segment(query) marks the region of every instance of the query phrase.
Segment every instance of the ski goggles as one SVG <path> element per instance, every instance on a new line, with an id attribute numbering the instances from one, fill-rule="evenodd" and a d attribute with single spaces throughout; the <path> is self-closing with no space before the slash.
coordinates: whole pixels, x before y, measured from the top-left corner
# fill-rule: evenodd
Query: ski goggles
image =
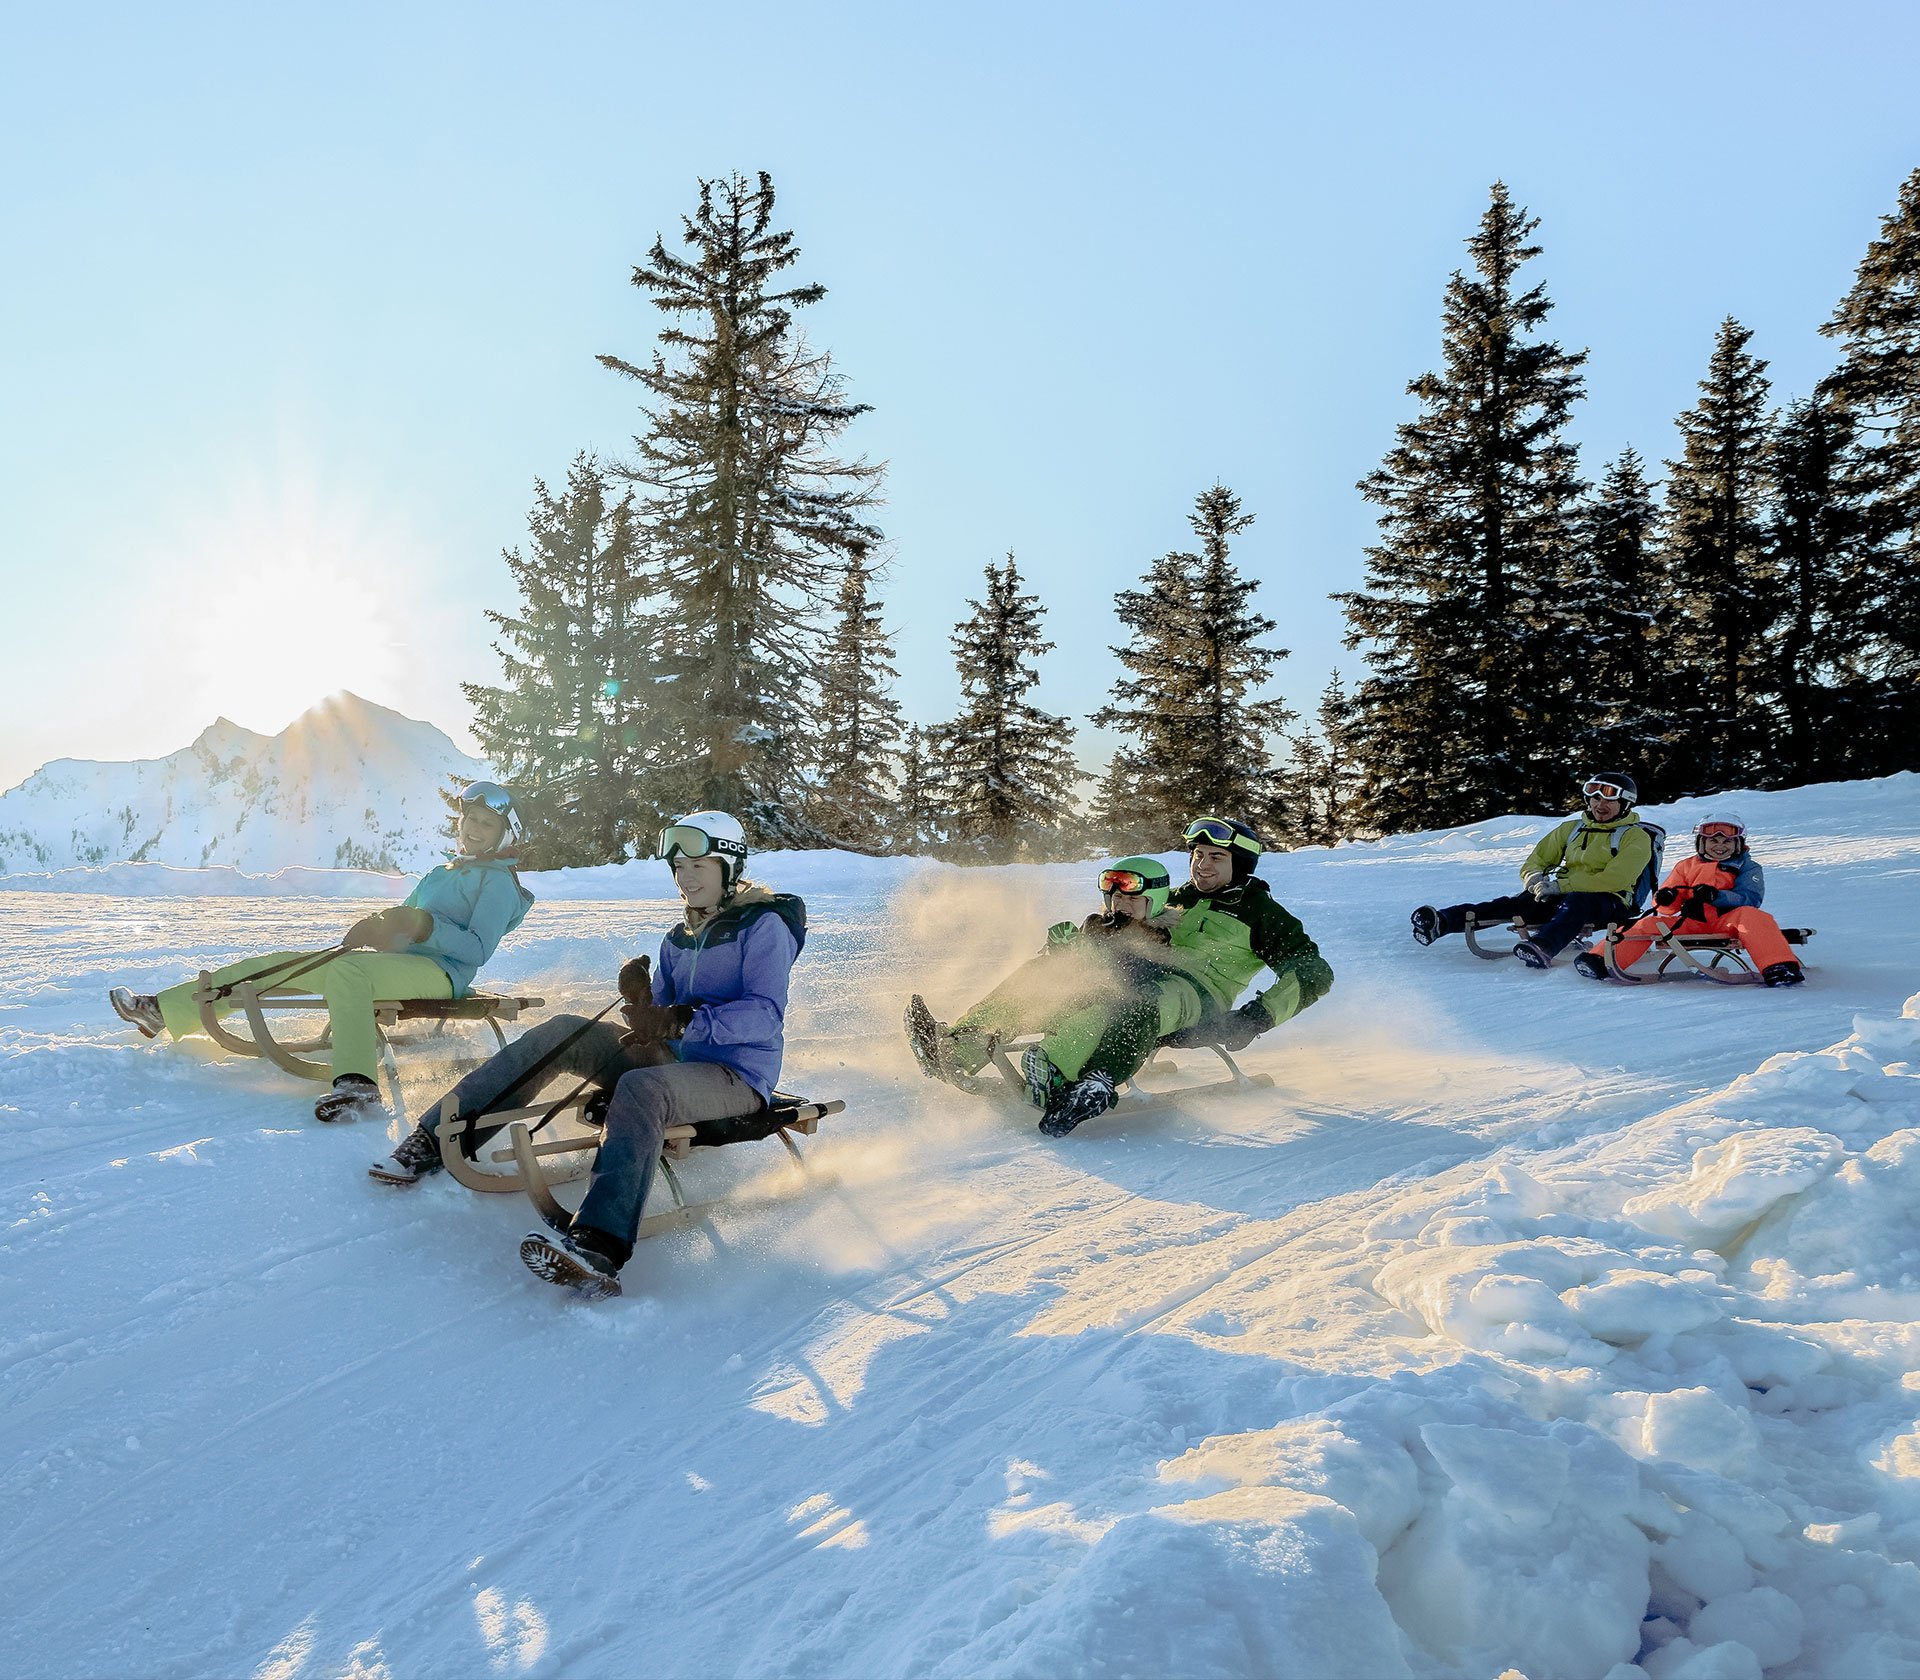
<path id="1" fill-rule="evenodd" d="M 463 809 L 470 806 L 476 806 L 490 810 L 504 817 L 510 817 L 514 809 L 513 799 L 508 790 L 493 782 L 472 782 L 462 788 L 458 796 L 458 802 Z"/>
<path id="2" fill-rule="evenodd" d="M 745 848 L 731 839 L 716 839 L 697 827 L 674 823 L 660 832 L 657 856 L 671 863 L 677 856 L 700 858 L 716 853 L 745 858 Z"/>
<path id="3" fill-rule="evenodd" d="M 1147 878 L 1139 871 L 1128 869 L 1107 869 L 1099 877 L 1099 889 L 1102 894 L 1136 895 L 1146 892 L 1150 886 Z"/>
<path id="4" fill-rule="evenodd" d="M 1582 792 L 1584 798 L 1600 798 L 1622 801 L 1629 799 L 1628 791 L 1618 783 L 1601 779 L 1590 779 L 1583 783 Z"/>
<path id="5" fill-rule="evenodd" d="M 1187 849 L 1202 843 L 1225 849 L 1239 848 L 1259 852 L 1258 844 L 1226 820 L 1209 816 L 1197 818 L 1189 823 L 1183 835 L 1183 841 Z"/>
<path id="6" fill-rule="evenodd" d="M 1736 840 L 1744 838 L 1745 830 L 1743 826 L 1723 821 L 1714 821 L 1700 826 L 1694 830 L 1696 837 Z"/>

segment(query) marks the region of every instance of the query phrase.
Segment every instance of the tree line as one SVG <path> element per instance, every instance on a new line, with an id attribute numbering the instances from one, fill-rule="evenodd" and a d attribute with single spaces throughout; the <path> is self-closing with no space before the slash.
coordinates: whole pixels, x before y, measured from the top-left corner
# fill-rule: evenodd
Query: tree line
<path id="1" fill-rule="evenodd" d="M 674 251 L 659 237 L 631 278 L 666 318 L 647 357 L 599 361 L 640 388 L 643 426 L 626 461 L 576 457 L 558 489 L 537 483 L 526 544 L 505 554 L 518 605 L 492 613 L 503 681 L 465 685 L 482 749 L 524 800 L 531 856 L 547 867 L 639 856 L 674 812 L 712 806 L 739 813 L 759 844 L 936 853 L 972 862 L 1165 848 L 1194 811 L 1244 816 L 1278 844 L 1312 845 L 1564 804 L 1574 774 L 1627 769 L 1651 798 L 1878 774 L 1920 766 L 1920 169 L 1913 172 L 1824 330 L 1840 346 L 1837 367 L 1810 393 L 1777 405 L 1748 328 L 1724 321 L 1663 481 L 1631 447 L 1587 480 L 1567 428 L 1585 392 L 1585 359 L 1546 334 L 1551 301 L 1523 276 L 1538 225 L 1499 183 L 1443 298 L 1441 367 L 1408 385 L 1418 409 L 1358 489 L 1379 511 L 1362 587 L 1337 595 L 1366 671 L 1351 692 L 1335 671 L 1305 726 L 1270 690 L 1283 649 L 1233 551 L 1255 518 L 1224 484 L 1201 489 L 1187 517 L 1193 537 L 1116 595 L 1118 677 L 1091 721 L 1120 739 L 1102 776 L 1082 777 L 1072 722 L 1035 706 L 1047 613 L 1010 554 L 992 559 L 951 638 L 962 698 L 951 720 L 913 725 L 891 695 L 897 672 L 883 610 L 882 466 L 845 452 L 845 433 L 866 410 L 795 320 L 825 289 L 787 277 L 799 255 L 766 174 L 704 182 Z"/>

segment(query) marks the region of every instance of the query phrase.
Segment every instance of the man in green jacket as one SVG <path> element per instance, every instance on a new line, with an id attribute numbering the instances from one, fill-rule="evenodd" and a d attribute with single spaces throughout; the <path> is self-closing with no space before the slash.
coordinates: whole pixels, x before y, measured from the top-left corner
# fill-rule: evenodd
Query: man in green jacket
<path id="1" fill-rule="evenodd" d="M 1411 914 L 1413 937 L 1423 946 L 1446 934 L 1464 931 L 1469 912 L 1479 924 L 1516 917 L 1537 926 L 1514 946 L 1514 955 L 1530 968 L 1543 969 L 1586 928 L 1630 919 L 1637 910 L 1641 887 L 1656 871 L 1654 834 L 1634 812 L 1638 789 L 1632 777 L 1611 771 L 1582 778 L 1583 813 L 1559 824 L 1538 842 L 1520 868 L 1523 892 L 1482 902 L 1439 908 L 1423 905 Z"/>

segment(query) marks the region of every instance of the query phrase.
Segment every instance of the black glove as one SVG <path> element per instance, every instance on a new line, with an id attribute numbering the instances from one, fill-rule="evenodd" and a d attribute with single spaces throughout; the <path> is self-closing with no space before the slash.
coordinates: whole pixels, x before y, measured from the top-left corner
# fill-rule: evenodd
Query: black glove
<path id="1" fill-rule="evenodd" d="M 1657 889 L 1654 895 L 1654 901 L 1658 906 L 1665 907 L 1671 905 L 1680 894 L 1681 889 L 1671 886 L 1663 886 Z"/>
<path id="2" fill-rule="evenodd" d="M 1255 998 L 1222 1020 L 1209 1036 L 1229 1051 L 1244 1049 L 1258 1036 L 1271 1028 L 1275 1024 L 1261 999 Z"/>
<path id="3" fill-rule="evenodd" d="M 659 1042 L 681 1037 L 696 1010 L 692 1004 L 657 1005 L 649 1001 L 636 1001 L 625 1005 L 623 1010 L 629 1025 L 629 1036 L 639 1042 Z"/>
<path id="4" fill-rule="evenodd" d="M 626 961 L 619 972 L 617 984 L 619 994 L 627 1005 L 651 1001 L 652 982 L 650 957 L 640 956 Z"/>
<path id="5" fill-rule="evenodd" d="M 1715 889 L 1709 886 L 1697 886 L 1681 910 L 1680 918 L 1682 922 L 1691 921 L 1705 924 L 1709 914 L 1714 908 L 1713 899 Z"/>

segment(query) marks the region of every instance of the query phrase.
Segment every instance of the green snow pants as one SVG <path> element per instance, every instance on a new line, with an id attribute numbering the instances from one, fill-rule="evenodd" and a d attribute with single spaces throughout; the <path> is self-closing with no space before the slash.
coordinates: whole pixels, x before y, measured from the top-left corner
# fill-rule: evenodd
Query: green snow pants
<path id="1" fill-rule="evenodd" d="M 452 979 L 438 963 L 421 955 L 357 950 L 333 958 L 293 978 L 292 986 L 319 994 L 326 1002 L 331 1036 L 330 1064 L 333 1077 L 354 1073 L 370 1079 L 377 1079 L 378 1040 L 373 1006 L 376 1001 L 451 999 Z M 166 1027 L 177 1040 L 202 1031 L 199 1010 L 193 999 L 201 984 L 197 979 L 164 990 L 157 995 Z M 281 952 L 234 963 L 211 974 L 214 984 L 229 984 L 276 965 L 289 964 L 297 953 Z M 222 1013 L 235 1013 L 238 1006 L 230 1000 Z"/>
<path id="2" fill-rule="evenodd" d="M 1142 1066 L 1161 1037 L 1199 1023 L 1204 1007 L 1196 984 L 1175 971 L 1115 954 L 1084 940 L 1072 945 L 1045 953 L 1023 965 L 952 1025 L 955 1035 L 989 1033 L 1004 1038 L 1038 1032 L 1046 1058 L 1069 1082 L 1092 1070 L 1106 1071 L 1118 1084 Z"/>

